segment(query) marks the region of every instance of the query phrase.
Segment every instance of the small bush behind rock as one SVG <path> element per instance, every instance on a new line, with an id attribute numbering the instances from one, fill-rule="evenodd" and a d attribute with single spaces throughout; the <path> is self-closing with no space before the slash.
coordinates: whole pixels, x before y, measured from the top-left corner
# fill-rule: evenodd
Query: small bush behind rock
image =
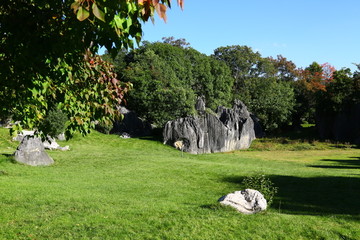
<path id="1" fill-rule="evenodd" d="M 95 130 L 96 130 L 101 133 L 106 134 L 110 134 L 110 132 L 113 128 L 113 124 L 112 122 L 110 123 L 105 123 L 101 122 L 99 123 L 95 126 Z"/>
<path id="2" fill-rule="evenodd" d="M 246 190 L 247 189 L 253 189 L 258 191 L 263 194 L 264 197 L 267 201 L 268 207 L 270 206 L 273 201 L 274 196 L 275 196 L 278 191 L 278 187 L 275 187 L 274 184 L 266 175 L 262 174 L 254 174 L 256 175 L 245 177 L 242 182 L 242 183 Z"/>
<path id="3" fill-rule="evenodd" d="M 43 132 L 48 132 L 48 135 L 52 137 L 56 137 L 57 136 L 65 131 L 66 123 L 68 119 L 65 113 L 58 109 L 51 109 L 48 114 L 38 129 Z"/>

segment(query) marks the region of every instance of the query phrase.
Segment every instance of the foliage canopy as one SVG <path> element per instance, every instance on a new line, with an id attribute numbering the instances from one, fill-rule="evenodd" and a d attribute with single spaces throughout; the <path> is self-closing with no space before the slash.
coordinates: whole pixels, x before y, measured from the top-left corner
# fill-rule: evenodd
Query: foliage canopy
<path id="1" fill-rule="evenodd" d="M 166 38 L 164 42 L 146 43 L 141 47 L 126 54 L 122 52 L 114 59 L 117 69 L 122 75 L 124 81 L 129 81 L 133 84 L 134 88 L 128 95 L 128 107 L 136 112 L 142 117 L 153 123 L 161 126 L 168 121 L 179 117 L 183 117 L 195 113 L 194 108 L 197 96 L 203 96 L 208 108 L 215 109 L 220 105 L 229 105 L 232 101 L 232 97 L 231 92 L 233 84 L 233 79 L 229 68 L 222 62 L 200 53 L 187 45 L 184 39 L 176 40 L 172 38 Z"/>
<path id="2" fill-rule="evenodd" d="M 19 121 L 13 130 L 20 130 L 24 126 L 31 128 L 39 127 L 50 109 L 58 109 L 65 113 L 69 120 L 66 131 L 68 136 L 79 130 L 83 134 L 88 133 L 96 121 L 110 121 L 121 115 L 114 107 L 123 100 L 124 95 L 132 85 L 120 82 L 113 70 L 112 66 L 94 54 L 100 46 L 104 46 L 111 52 L 116 52 L 122 48 L 134 47 L 133 39 L 139 42 L 142 36 L 141 23 L 148 20 L 157 12 L 162 19 L 166 20 L 166 11 L 170 4 L 169 0 L 154 1 L 146 0 L 93 1 L 87 0 L 72 0 L 54 1 L 36 0 L 3 0 L 0 4 L 0 86 L 2 90 L 0 94 L 0 100 L 2 104 L 0 111 L 2 117 L 11 115 L 13 121 Z M 184 1 L 178 0 L 178 4 L 182 7 Z"/>
<path id="3" fill-rule="evenodd" d="M 242 100 L 254 114 L 258 116 L 265 130 L 274 130 L 284 124 L 289 123 L 289 118 L 293 109 L 294 103 L 294 94 L 292 88 L 286 79 L 292 77 L 288 72 L 283 58 L 279 56 L 278 61 L 260 57 L 260 53 L 254 51 L 249 47 L 236 45 L 234 46 L 223 47 L 217 48 L 214 52 L 214 58 L 223 61 L 231 68 L 235 83 L 232 94 L 233 98 L 237 98 Z"/>

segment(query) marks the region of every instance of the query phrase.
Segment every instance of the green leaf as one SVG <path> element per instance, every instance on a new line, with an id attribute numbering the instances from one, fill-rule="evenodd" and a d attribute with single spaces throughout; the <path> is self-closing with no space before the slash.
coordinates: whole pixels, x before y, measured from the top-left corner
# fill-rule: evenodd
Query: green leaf
<path id="1" fill-rule="evenodd" d="M 138 46 L 140 44 L 142 37 L 142 32 L 137 32 L 135 35 L 135 38 Z"/>
<path id="2" fill-rule="evenodd" d="M 117 15 L 115 15 L 114 18 L 116 26 L 118 29 L 123 29 L 123 25 L 122 25 L 125 20 L 126 19 L 121 18 Z"/>
<path id="3" fill-rule="evenodd" d="M 80 21 L 82 21 L 88 18 L 90 14 L 89 13 L 87 10 L 82 7 L 79 7 L 79 9 L 77 13 L 77 19 Z"/>
<path id="4" fill-rule="evenodd" d="M 29 90 L 32 92 L 33 97 L 37 97 L 37 96 L 39 93 L 39 91 L 35 88 Z"/>
<path id="5" fill-rule="evenodd" d="M 130 27 L 133 23 L 132 19 L 129 17 L 126 19 L 127 25 L 127 29 L 130 29 Z"/>
<path id="6" fill-rule="evenodd" d="M 105 22 L 105 14 L 102 10 L 101 11 L 98 7 L 94 2 L 92 6 L 93 13 L 95 16 L 95 17 L 104 22 Z"/>

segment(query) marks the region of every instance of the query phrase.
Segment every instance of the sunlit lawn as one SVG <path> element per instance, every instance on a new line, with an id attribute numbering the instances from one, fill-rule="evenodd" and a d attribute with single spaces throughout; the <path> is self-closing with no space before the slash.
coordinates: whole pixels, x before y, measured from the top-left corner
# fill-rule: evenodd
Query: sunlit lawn
<path id="1" fill-rule="evenodd" d="M 292 148 L 285 146 L 262 150 L 262 141 L 255 142 L 253 150 L 201 155 L 183 155 L 178 151 L 157 141 L 149 139 L 122 139 L 117 136 L 94 133 L 85 138 L 77 137 L 60 145 L 70 145 L 71 151 L 66 152 L 56 151 L 48 152 L 55 160 L 55 164 L 49 167 L 32 167 L 14 163 L 10 154 L 14 152 L 17 143 L 11 141 L 6 129 L 0 129 L 0 239 L 360 239 L 360 149 L 347 147 L 340 148 L 329 144 L 319 150 L 315 148 L 299 147 L 307 150 L 296 151 Z M 227 193 L 242 189 L 241 183 L 243 178 L 256 173 L 263 173 L 269 176 L 279 189 L 274 203 L 266 213 L 253 215 L 242 215 L 231 209 L 218 206 L 217 199 Z M 317 147 L 323 143 L 312 143 Z"/>

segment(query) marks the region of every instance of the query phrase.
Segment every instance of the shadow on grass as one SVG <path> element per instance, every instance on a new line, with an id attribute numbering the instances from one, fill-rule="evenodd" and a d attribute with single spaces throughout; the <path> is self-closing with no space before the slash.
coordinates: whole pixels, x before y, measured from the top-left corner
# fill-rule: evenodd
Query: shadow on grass
<path id="1" fill-rule="evenodd" d="M 163 142 L 162 128 L 156 128 L 154 129 L 153 129 L 151 134 L 146 136 L 138 136 L 137 139 L 143 140 L 147 140 L 159 142 Z"/>
<path id="2" fill-rule="evenodd" d="M 317 130 L 315 125 L 308 127 L 297 127 L 293 129 L 290 128 L 281 130 L 275 133 L 271 133 L 267 135 L 267 138 L 278 140 L 277 141 L 282 144 L 293 144 L 295 140 L 295 142 L 314 144 L 317 142 L 321 142 L 328 144 L 325 144 L 332 148 L 347 149 L 351 148 L 356 149 L 360 149 L 360 144 L 345 142 L 339 142 L 334 140 L 328 139 L 324 139 L 320 138 Z"/>
<path id="3" fill-rule="evenodd" d="M 163 140 L 162 136 L 155 135 L 153 136 L 149 136 L 137 137 L 137 139 L 142 140 L 153 141 L 158 142 L 162 142 Z"/>
<path id="4" fill-rule="evenodd" d="M 4 156 L 6 158 L 2 161 L 7 161 L 12 163 L 16 163 L 15 158 L 14 159 L 15 154 L 13 153 L 14 154 L 0 153 L 0 155 Z"/>
<path id="5" fill-rule="evenodd" d="M 298 127 L 295 129 L 285 129 L 285 130 L 274 133 L 269 133 L 267 137 L 272 138 L 283 138 L 293 140 L 300 140 L 304 141 L 311 142 L 318 140 L 319 140 L 315 126 L 311 126 L 313 127 Z"/>
<path id="6" fill-rule="evenodd" d="M 332 163 L 336 163 L 337 164 L 325 165 L 309 165 L 309 167 L 319 168 L 336 169 L 360 169 L 360 157 L 350 157 L 353 159 L 340 160 L 342 159 L 324 159 L 320 161 Z"/>
<path id="7" fill-rule="evenodd" d="M 279 189 L 271 208 L 275 209 L 282 213 L 295 214 L 316 215 L 343 214 L 356 215 L 360 214 L 360 206 L 359 202 L 360 196 L 360 177 L 317 177 L 307 178 L 288 176 L 273 176 L 268 178 L 270 178 L 274 184 Z M 224 181 L 239 184 L 239 190 L 241 187 L 242 177 L 225 178 Z"/>
<path id="8" fill-rule="evenodd" d="M 342 143 L 339 143 L 331 145 L 332 148 L 343 149 L 351 149 L 349 148 L 356 149 L 360 149 L 360 145 L 346 143 L 340 144 Z"/>

